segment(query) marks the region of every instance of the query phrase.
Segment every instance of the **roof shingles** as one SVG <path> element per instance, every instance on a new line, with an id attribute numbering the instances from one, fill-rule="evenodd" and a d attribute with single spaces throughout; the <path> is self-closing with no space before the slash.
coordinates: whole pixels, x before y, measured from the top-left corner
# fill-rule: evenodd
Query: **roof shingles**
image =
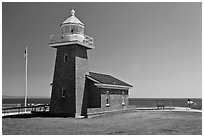
<path id="1" fill-rule="evenodd" d="M 89 72 L 89 76 L 94 79 L 101 82 L 101 83 L 105 84 L 120 85 L 124 86 L 128 86 L 132 87 L 132 86 L 114 77 L 110 75 L 102 74 L 93 72 Z"/>

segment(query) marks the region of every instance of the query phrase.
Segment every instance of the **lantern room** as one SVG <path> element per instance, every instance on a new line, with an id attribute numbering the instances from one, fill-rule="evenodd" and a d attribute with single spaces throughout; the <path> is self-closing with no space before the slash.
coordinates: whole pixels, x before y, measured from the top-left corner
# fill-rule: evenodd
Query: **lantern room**
<path id="1" fill-rule="evenodd" d="M 68 18 L 63 22 L 62 22 L 60 26 L 61 30 L 62 33 L 59 35 L 51 35 L 50 37 L 50 41 L 49 46 L 54 47 L 54 48 L 60 46 L 68 44 L 79 43 L 79 44 L 84 46 L 90 49 L 93 49 L 94 47 L 94 39 L 91 37 L 84 34 L 84 30 L 85 26 L 84 25 L 75 15 L 75 11 L 73 10 L 71 10 L 71 16 Z"/>
<path id="2" fill-rule="evenodd" d="M 76 18 L 75 13 L 75 11 L 73 10 L 71 10 L 71 17 L 70 17 L 64 21 L 61 25 L 62 33 L 62 40 L 65 41 L 78 41 L 83 42 L 84 38 L 85 40 L 84 31 L 84 25 L 80 20 Z"/>

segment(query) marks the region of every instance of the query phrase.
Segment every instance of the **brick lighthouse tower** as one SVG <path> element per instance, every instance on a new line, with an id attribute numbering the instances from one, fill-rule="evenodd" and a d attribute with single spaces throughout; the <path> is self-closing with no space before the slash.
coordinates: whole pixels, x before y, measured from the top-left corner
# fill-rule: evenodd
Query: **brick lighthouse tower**
<path id="1" fill-rule="evenodd" d="M 86 109 L 83 108 L 83 104 L 85 96 L 85 84 L 86 76 L 89 72 L 88 65 L 88 59 L 87 50 L 94 49 L 93 42 L 93 38 L 90 37 L 84 34 L 84 25 L 75 15 L 75 11 L 71 9 L 71 16 L 63 22 L 62 22 L 61 26 L 62 33 L 59 40 L 54 40 L 54 35 L 51 39 L 49 46 L 57 49 L 56 54 L 55 66 L 52 87 L 52 91 L 50 105 L 50 114 L 61 116 L 75 116 L 76 118 L 83 117 L 86 113 Z"/>

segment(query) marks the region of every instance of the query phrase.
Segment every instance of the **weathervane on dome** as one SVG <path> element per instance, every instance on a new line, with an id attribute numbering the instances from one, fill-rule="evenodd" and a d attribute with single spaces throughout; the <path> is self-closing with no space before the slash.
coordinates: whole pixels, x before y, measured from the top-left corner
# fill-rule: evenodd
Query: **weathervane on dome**
<path id="1" fill-rule="evenodd" d="M 72 5 L 71 15 L 74 16 L 75 16 L 75 11 Z"/>
<path id="2" fill-rule="evenodd" d="M 71 15 L 74 16 L 75 16 L 75 10 L 72 9 L 71 11 Z"/>

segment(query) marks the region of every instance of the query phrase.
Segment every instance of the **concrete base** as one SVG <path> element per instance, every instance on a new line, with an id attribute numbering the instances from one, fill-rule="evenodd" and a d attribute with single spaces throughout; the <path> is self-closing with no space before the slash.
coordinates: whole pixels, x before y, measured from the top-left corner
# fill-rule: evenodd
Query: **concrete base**
<path id="1" fill-rule="evenodd" d="M 85 118 L 85 116 L 81 116 L 80 114 L 75 114 L 75 118 L 80 119 Z"/>

